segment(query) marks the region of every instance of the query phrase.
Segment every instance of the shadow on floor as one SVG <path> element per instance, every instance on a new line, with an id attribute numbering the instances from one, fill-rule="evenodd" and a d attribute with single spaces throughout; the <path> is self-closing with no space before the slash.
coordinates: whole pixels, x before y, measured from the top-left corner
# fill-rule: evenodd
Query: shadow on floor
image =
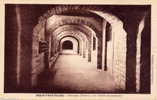
<path id="1" fill-rule="evenodd" d="M 106 91 L 100 90 L 82 90 L 74 89 L 66 87 L 61 87 L 57 86 L 54 84 L 49 84 L 47 80 L 52 80 L 56 74 L 57 72 L 57 70 L 52 70 L 54 71 L 45 71 L 39 75 L 38 82 L 39 82 L 38 85 L 39 86 L 37 86 L 32 89 L 25 91 L 27 94 L 27 92 L 32 93 L 80 93 L 78 94 L 82 93 L 80 94 L 85 93 L 98 93 L 96 94 L 103 93 L 107 93 L 105 94 L 110 93 L 125 93 L 125 91 L 120 90 L 116 90 L 112 92 L 110 91 L 108 91 L 104 90 Z"/>

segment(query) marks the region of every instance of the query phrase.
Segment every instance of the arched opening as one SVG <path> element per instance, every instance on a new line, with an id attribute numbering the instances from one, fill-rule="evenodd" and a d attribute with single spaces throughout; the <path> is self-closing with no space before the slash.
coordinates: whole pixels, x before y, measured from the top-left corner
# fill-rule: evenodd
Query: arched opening
<path id="1" fill-rule="evenodd" d="M 88 62 L 98 69 L 101 69 L 107 71 L 114 77 L 118 76 L 122 79 L 124 80 L 120 82 L 119 83 L 120 79 L 115 80 L 116 86 L 120 87 L 121 89 L 125 90 L 125 74 L 126 50 L 126 33 L 124 29 L 123 28 L 123 22 L 115 16 L 111 14 L 106 12 L 89 9 L 82 9 L 90 13 L 94 14 L 94 16 L 74 16 L 72 15 L 68 16 L 67 14 L 63 15 L 61 13 L 56 7 L 56 11 L 57 12 L 53 12 L 55 8 L 50 10 L 48 11 L 50 12 L 45 13 L 46 17 L 40 17 L 39 22 L 45 23 L 44 24 L 44 28 L 46 25 L 46 32 L 45 34 L 46 40 L 53 44 L 53 48 L 61 48 L 58 50 L 60 55 L 61 53 L 62 55 L 67 54 L 62 46 L 63 42 L 68 39 L 61 40 L 56 37 L 57 36 L 62 33 L 63 34 L 76 34 L 76 30 L 80 31 L 87 37 L 86 41 L 88 42 L 83 42 L 84 45 L 82 51 L 84 59 L 85 58 L 87 58 Z M 73 44 L 73 50 L 70 51 L 70 54 L 80 54 L 77 52 L 81 50 L 79 44 L 81 41 L 74 43 L 73 42 L 75 41 L 71 41 Z M 65 11 L 64 7 L 59 6 L 60 9 L 62 9 L 62 12 L 67 12 L 72 9 L 68 7 L 67 6 L 68 11 Z M 117 70 L 123 70 L 123 74 L 119 73 L 114 74 L 112 73 L 117 72 Z M 54 38 L 52 40 L 55 42 L 50 42 L 47 38 L 51 37 L 50 36 Z M 112 27 L 111 30 L 112 34 L 108 34 L 106 33 L 110 33 L 110 27 Z M 73 7 L 72 6 L 73 11 L 77 11 L 77 9 L 73 9 Z M 60 40 L 59 45 L 57 41 L 57 40 Z M 120 63 L 116 64 L 117 61 L 120 61 Z M 77 33 L 78 37 L 82 37 L 78 34 Z M 110 50 L 112 52 L 106 52 Z M 108 58 L 107 60 L 107 55 L 109 56 Z M 95 20 L 95 19 L 99 19 L 100 20 Z M 74 31 L 75 32 L 70 32 L 70 31 Z M 95 38 L 92 37 L 94 36 Z M 121 53 L 118 52 L 123 52 Z M 111 66 L 109 67 L 106 66 Z"/>
<path id="2" fill-rule="evenodd" d="M 75 37 L 69 36 L 65 36 L 60 39 L 59 40 L 59 44 L 58 44 L 60 48 L 60 53 L 63 54 L 78 54 L 79 52 L 78 53 L 79 47 L 79 42 Z"/>
<path id="3" fill-rule="evenodd" d="M 68 41 L 64 41 L 62 45 L 62 49 L 73 49 L 73 43 L 71 41 L 67 40 Z"/>
<path id="4" fill-rule="evenodd" d="M 37 5 L 29 5 L 29 8 L 24 5 L 6 6 L 6 22 L 9 22 L 6 28 L 6 38 L 7 54 L 5 55 L 12 55 L 12 58 L 8 57 L 4 60 L 8 63 L 5 67 L 5 83 L 9 91 L 14 91 L 14 87 L 17 87 L 17 91 L 29 92 L 22 90 L 31 90 L 30 92 L 36 92 L 34 88 L 38 87 L 47 92 L 51 89 L 50 93 L 54 93 L 58 91 L 56 87 L 60 89 L 61 92 L 65 92 L 64 88 L 69 90 L 66 92 L 84 92 L 95 93 L 124 92 L 132 93 L 141 91 L 145 93 L 146 91 L 150 92 L 150 61 L 148 56 L 150 55 L 150 28 L 146 28 L 151 25 L 149 21 L 151 16 L 146 17 L 147 10 L 142 9 L 136 10 L 137 6 L 127 7 L 127 9 L 123 10 L 125 7 L 110 5 L 112 6 L 98 5 Z M 73 53 L 69 55 L 62 53 L 62 49 L 70 49 Z M 15 47 L 10 46 L 10 42 L 7 41 L 13 41 Z M 72 43 L 68 43 L 62 44 L 69 39 Z M 10 38 L 13 34 L 16 38 L 14 39 Z M 105 70 L 105 72 L 99 71 L 96 69 Z M 30 15 L 28 14 L 33 13 L 29 16 L 24 17 L 23 15 Z M 8 84 L 13 81 L 13 86 Z M 130 11 L 131 8 L 135 8 L 134 10 Z M 146 55 L 148 59 L 144 59 Z M 15 18 L 11 15 L 16 15 Z M 11 16 L 14 19 L 10 19 Z M 17 58 L 17 61 L 13 60 Z M 45 13 L 41 16 L 44 11 Z M 139 27 L 142 25 L 143 28 Z M 9 27 L 10 25 L 14 27 Z M 147 48 L 149 49 L 142 49 Z"/>
<path id="5" fill-rule="evenodd" d="M 71 10 L 71 9 L 76 12 L 78 12 L 78 10 L 68 6 L 64 8 L 63 6 L 57 6 L 61 9 L 59 10 L 56 8 L 50 9 L 46 14 L 45 12 L 45 17 L 40 17 L 39 21 L 39 25 L 41 22 L 44 28 L 45 26 L 45 40 L 49 42 L 50 45 L 52 43 L 52 50 L 56 51 L 56 47 L 60 49 L 56 52 L 54 52 L 55 54 L 59 53 L 60 58 L 64 58 L 63 67 L 65 67 L 65 62 L 71 64 L 74 62 L 76 63 L 73 65 L 67 65 L 70 66 L 76 66 L 78 62 L 80 66 L 81 63 L 80 69 L 84 66 L 91 68 L 97 67 L 97 69 L 101 69 L 107 71 L 111 76 L 115 77 L 119 76 L 121 78 L 116 78 L 115 83 L 114 83 L 116 87 L 120 87 L 120 90 L 125 90 L 125 82 L 126 74 L 125 76 L 126 52 L 126 33 L 124 29 L 123 28 L 123 22 L 115 16 L 109 13 L 101 11 L 96 11 L 92 9 L 85 9 L 81 10 L 86 12 L 86 11 L 91 14 L 91 13 L 95 16 L 88 16 L 88 14 L 85 16 L 76 16 L 64 14 L 62 13 L 63 12 L 67 12 Z M 60 38 L 61 34 L 64 34 L 66 37 L 68 34 L 73 35 L 80 41 L 75 41 L 75 39 L 70 37 L 66 38 Z M 77 51 L 82 51 L 83 57 L 88 59 L 83 59 L 83 62 L 82 60 L 81 56 L 79 61 L 77 58 L 78 55 L 74 55 L 80 53 Z M 73 46 L 70 47 L 70 43 L 64 46 L 64 42 L 70 39 L 70 42 L 71 40 Z M 83 38 L 80 34 L 80 32 L 86 36 L 85 41 L 82 42 L 79 38 Z M 49 37 L 52 37 L 51 41 L 53 42 L 49 41 Z M 73 49 L 69 51 L 67 54 L 67 49 Z M 67 8 L 67 11 L 65 11 L 65 8 Z M 121 70 L 118 73 L 117 70 Z M 122 69 L 123 73 L 120 73 Z M 73 58 L 68 58 L 71 56 Z M 117 61 L 119 62 L 117 65 Z M 61 13 L 60 11 L 62 9 Z M 49 56 L 46 57 L 49 58 Z M 60 61 L 59 64 L 61 64 Z M 90 65 L 92 66 L 87 66 Z"/>

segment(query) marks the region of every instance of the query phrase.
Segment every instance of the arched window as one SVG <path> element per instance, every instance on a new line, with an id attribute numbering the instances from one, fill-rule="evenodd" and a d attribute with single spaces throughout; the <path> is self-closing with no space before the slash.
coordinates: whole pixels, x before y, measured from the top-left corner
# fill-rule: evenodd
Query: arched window
<path id="1" fill-rule="evenodd" d="M 62 49 L 73 49 L 73 43 L 72 42 L 67 40 L 68 41 L 64 41 L 62 45 Z"/>

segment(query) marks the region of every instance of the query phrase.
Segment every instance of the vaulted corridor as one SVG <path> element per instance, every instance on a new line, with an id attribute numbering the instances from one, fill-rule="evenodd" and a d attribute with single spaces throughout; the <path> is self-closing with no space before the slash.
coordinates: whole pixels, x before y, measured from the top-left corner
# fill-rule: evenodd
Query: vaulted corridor
<path id="1" fill-rule="evenodd" d="M 97 65 L 90 63 L 83 58 L 78 55 L 70 53 L 67 53 L 67 50 L 66 53 L 59 56 L 54 68 L 56 73 L 54 76 L 50 77 L 49 81 L 47 81 L 47 85 L 51 87 L 52 87 L 49 92 L 60 92 L 64 93 L 68 92 L 77 93 L 85 92 L 90 93 L 97 92 L 95 93 L 101 92 L 99 93 L 104 93 L 108 92 L 109 93 L 116 92 L 116 87 L 115 82 L 113 76 L 109 75 L 111 74 L 100 70 L 96 70 L 95 66 Z M 65 63 L 66 61 L 66 65 Z"/>
<path id="2" fill-rule="evenodd" d="M 151 27 L 150 23 L 151 13 L 149 5 L 132 5 L 128 6 L 116 5 L 40 5 L 30 4 L 26 5 L 18 4 L 6 4 L 5 7 L 5 47 L 5 60 L 4 91 L 8 93 L 50 93 L 151 93 L 151 67 L 150 63 L 151 45 Z"/>

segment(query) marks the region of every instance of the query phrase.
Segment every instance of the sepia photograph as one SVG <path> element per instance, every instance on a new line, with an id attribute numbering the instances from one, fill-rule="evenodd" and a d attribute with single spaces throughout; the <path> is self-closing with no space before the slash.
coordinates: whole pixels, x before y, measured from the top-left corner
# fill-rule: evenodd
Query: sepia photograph
<path id="1" fill-rule="evenodd" d="M 75 1 L 67 0 L 59 0 L 55 1 L 51 0 L 40 0 L 36 1 L 32 0 L 2 0 L 0 3 L 0 23 L 1 21 L 0 29 L 1 33 L 0 46 L 1 67 L 0 71 L 0 100 L 78 100 L 157 100 L 157 64 L 156 59 L 157 49 L 156 34 L 157 30 L 156 26 L 157 24 L 156 20 L 157 16 L 156 12 L 157 8 L 157 2 L 154 0 L 140 0 L 142 1 L 131 0 L 120 1 L 114 0 L 92 0 L 88 1 L 80 0 Z"/>
<path id="2" fill-rule="evenodd" d="M 4 93 L 79 93 L 116 94 L 151 94 L 151 5 L 90 5 L 48 4 L 5 4 L 5 50 L 4 83 Z"/>

